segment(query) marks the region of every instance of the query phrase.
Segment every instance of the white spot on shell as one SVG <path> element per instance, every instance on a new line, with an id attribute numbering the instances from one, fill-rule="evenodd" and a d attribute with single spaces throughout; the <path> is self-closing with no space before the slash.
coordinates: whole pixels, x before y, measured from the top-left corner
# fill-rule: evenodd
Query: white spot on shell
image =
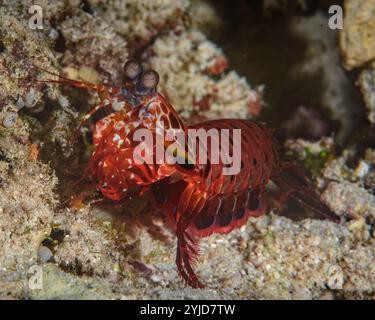
<path id="1" fill-rule="evenodd" d="M 120 135 L 116 134 L 115 134 L 113 138 L 113 141 L 116 142 L 120 140 L 121 139 Z"/>
<path id="2" fill-rule="evenodd" d="M 16 112 L 10 112 L 6 114 L 3 120 L 3 125 L 8 128 L 14 126 L 17 120 L 18 116 Z"/>
<path id="3" fill-rule="evenodd" d="M 17 111 L 22 109 L 25 105 L 24 101 L 23 101 L 22 97 L 19 97 L 15 104 L 16 106 Z"/>
<path id="4" fill-rule="evenodd" d="M 116 101 L 112 103 L 112 109 L 115 111 L 120 111 L 124 108 L 125 104 L 123 101 L 119 102 Z"/>

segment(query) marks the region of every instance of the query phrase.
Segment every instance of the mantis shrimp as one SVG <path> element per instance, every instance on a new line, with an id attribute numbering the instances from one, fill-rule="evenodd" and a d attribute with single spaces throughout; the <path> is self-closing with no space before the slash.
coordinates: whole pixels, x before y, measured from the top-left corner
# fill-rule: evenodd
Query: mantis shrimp
<path id="1" fill-rule="evenodd" d="M 283 192 L 283 198 L 291 197 L 312 210 L 333 220 L 337 219 L 321 201 L 302 171 L 292 164 L 280 162 L 272 132 L 263 124 L 251 120 L 229 119 L 213 120 L 188 126 L 184 123 L 171 104 L 157 90 L 159 76 L 154 70 L 144 71 L 141 64 L 134 60 L 128 60 L 124 66 L 125 82 L 119 86 L 109 86 L 73 80 L 59 76 L 59 80 L 39 80 L 48 83 L 56 83 L 75 87 L 93 89 L 100 95 L 101 102 L 84 116 L 79 129 L 101 108 L 110 111 L 108 115 L 96 122 L 93 137 L 94 150 L 88 165 L 88 174 L 96 180 L 97 186 L 103 197 L 115 203 L 124 202 L 140 196 L 147 191 L 152 192 L 155 209 L 166 213 L 168 223 L 177 236 L 176 262 L 178 273 L 187 284 L 195 288 L 204 287 L 193 269 L 199 255 L 197 240 L 215 233 L 226 234 L 244 225 L 250 217 L 257 217 L 265 214 L 266 205 L 266 186 L 271 179 Z M 231 132 L 236 129 L 241 130 L 241 141 L 240 174 L 224 175 L 223 170 L 226 165 L 221 158 L 215 162 L 209 152 L 215 143 L 221 145 L 217 137 L 212 137 L 204 147 L 208 154 L 206 163 L 192 162 L 188 165 L 178 163 L 136 162 L 134 150 L 142 143 L 135 137 L 138 129 L 147 129 L 155 139 L 162 130 L 177 130 L 187 134 L 188 129 L 209 130 L 214 128 Z M 152 160 L 155 160 L 155 148 L 160 147 L 165 151 L 173 143 L 164 141 L 151 147 Z M 185 160 L 189 157 L 189 150 L 181 146 L 176 153 Z M 229 135 L 229 151 L 233 152 L 233 135 Z"/>

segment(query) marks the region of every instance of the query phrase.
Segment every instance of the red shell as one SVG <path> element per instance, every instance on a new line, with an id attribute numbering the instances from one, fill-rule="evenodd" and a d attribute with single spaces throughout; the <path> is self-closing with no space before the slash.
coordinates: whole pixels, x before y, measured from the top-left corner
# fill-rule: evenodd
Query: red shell
<path id="1" fill-rule="evenodd" d="M 95 149 L 90 162 L 91 173 L 98 181 L 98 187 L 106 198 L 116 201 L 127 200 L 142 194 L 152 186 L 156 206 L 167 214 L 170 224 L 176 231 L 179 243 L 177 263 L 180 274 L 188 284 L 194 287 L 200 287 L 201 285 L 190 265 L 197 256 L 196 244 L 188 233 L 200 237 L 208 236 L 215 232 L 226 233 L 244 224 L 250 216 L 259 216 L 264 214 L 265 206 L 264 196 L 265 188 L 278 161 L 271 133 L 264 125 L 252 121 L 232 119 L 211 121 L 186 127 L 172 107 L 161 95 L 157 94 L 139 106 L 113 113 L 97 122 L 94 134 Z M 241 129 L 241 175 L 222 175 L 223 163 L 213 164 L 210 158 L 212 140 L 207 145 L 209 164 L 196 164 L 193 169 L 188 170 L 181 165 L 153 164 L 136 164 L 133 158 L 133 152 L 140 142 L 134 141 L 133 134 L 136 129 L 148 128 L 154 135 L 161 120 L 166 128 L 182 129 L 185 133 L 189 129 Z"/>

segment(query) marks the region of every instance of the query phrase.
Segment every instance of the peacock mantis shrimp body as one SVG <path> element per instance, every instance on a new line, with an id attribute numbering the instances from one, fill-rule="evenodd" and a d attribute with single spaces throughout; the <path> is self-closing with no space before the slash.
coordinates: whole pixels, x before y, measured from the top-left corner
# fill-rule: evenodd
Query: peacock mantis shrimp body
<path id="1" fill-rule="evenodd" d="M 321 202 L 302 173 L 292 165 L 279 162 L 274 140 L 271 131 L 262 124 L 248 120 L 230 119 L 210 121 L 189 126 L 185 125 L 170 103 L 156 90 L 159 78 L 155 71 L 143 71 L 140 64 L 131 60 L 126 63 L 124 69 L 126 81 L 121 87 L 110 87 L 71 80 L 62 77 L 58 80 L 46 80 L 44 81 L 97 90 L 102 102 L 85 116 L 80 127 L 97 111 L 103 108 L 112 112 L 96 123 L 93 135 L 94 150 L 89 163 L 88 172 L 97 182 L 97 186 L 104 198 L 114 202 L 123 202 L 139 196 L 149 191 L 153 194 L 155 209 L 164 212 L 177 237 L 177 247 L 176 262 L 179 274 L 187 284 L 195 288 L 203 287 L 192 267 L 198 258 L 198 250 L 197 239 L 216 233 L 225 234 L 245 224 L 249 217 L 256 217 L 265 214 L 265 191 L 269 180 L 273 180 L 284 193 L 284 197 L 290 196 L 317 212 L 333 218 L 329 211 Z M 191 147 L 188 143 L 182 147 L 181 142 L 160 140 L 151 146 L 145 146 L 153 161 L 147 162 L 137 161 L 135 152 L 142 142 L 136 136 L 140 129 L 148 130 L 155 141 L 164 129 L 187 134 L 190 129 L 203 130 L 217 129 L 227 133 L 229 141 L 229 153 L 234 153 L 234 130 L 240 130 L 240 172 L 236 174 L 224 174 L 224 169 L 227 165 L 222 158 L 215 162 L 211 150 L 215 144 L 220 146 L 221 141 L 218 136 L 212 136 L 203 147 L 207 152 L 206 162 L 194 161 L 182 164 L 156 161 L 156 148 L 166 150 L 175 142 L 177 156 L 187 161 L 193 151 L 200 146 Z"/>

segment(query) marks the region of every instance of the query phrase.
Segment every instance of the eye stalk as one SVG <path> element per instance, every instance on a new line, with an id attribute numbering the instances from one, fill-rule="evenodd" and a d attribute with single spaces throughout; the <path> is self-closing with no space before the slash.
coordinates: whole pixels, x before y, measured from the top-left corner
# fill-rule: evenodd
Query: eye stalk
<path id="1" fill-rule="evenodd" d="M 131 80 L 132 81 L 136 80 L 138 77 L 142 72 L 142 67 L 140 63 L 134 60 L 130 60 L 126 62 L 124 66 L 124 73 L 127 79 Z"/>
<path id="2" fill-rule="evenodd" d="M 156 88 L 159 82 L 159 76 L 157 72 L 153 70 L 151 70 L 143 73 L 137 83 L 136 88 L 136 93 L 141 95 L 148 94 L 152 92 L 156 91 Z"/>
<path id="3" fill-rule="evenodd" d="M 130 105 L 139 105 L 143 99 L 150 95 L 156 94 L 156 89 L 159 82 L 159 76 L 157 72 L 153 70 L 145 71 L 144 73 L 141 63 L 135 60 L 129 60 L 125 63 L 124 68 L 125 83 L 121 90 L 121 95 L 124 96 Z"/>
<path id="4" fill-rule="evenodd" d="M 140 85 L 145 89 L 151 90 L 152 89 L 156 88 L 159 82 L 159 76 L 157 72 L 152 70 L 145 72 L 141 77 L 140 81 Z"/>

